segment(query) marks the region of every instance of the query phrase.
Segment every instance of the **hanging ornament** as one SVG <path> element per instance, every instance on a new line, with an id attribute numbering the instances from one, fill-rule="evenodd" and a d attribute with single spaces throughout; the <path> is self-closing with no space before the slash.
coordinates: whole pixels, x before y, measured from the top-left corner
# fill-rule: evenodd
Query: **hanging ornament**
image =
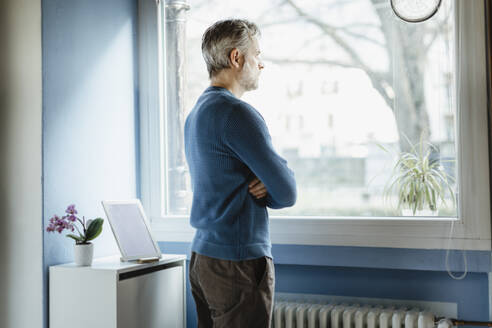
<path id="1" fill-rule="evenodd" d="M 395 14 L 401 19 L 407 22 L 414 23 L 422 22 L 432 17 L 438 10 L 442 0 L 391 0 L 391 6 Z"/>

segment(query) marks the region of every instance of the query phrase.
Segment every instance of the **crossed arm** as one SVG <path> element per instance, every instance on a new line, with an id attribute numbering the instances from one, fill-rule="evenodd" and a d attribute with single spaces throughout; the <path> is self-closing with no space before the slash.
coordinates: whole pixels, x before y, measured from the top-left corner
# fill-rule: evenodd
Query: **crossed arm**
<path id="1" fill-rule="evenodd" d="M 259 179 L 255 177 L 248 185 L 249 192 L 257 199 L 260 199 L 266 196 L 268 191 L 265 185 Z"/>
<path id="2" fill-rule="evenodd" d="M 251 170 L 255 177 L 248 185 L 248 189 L 251 194 L 258 199 L 265 198 L 265 202 L 266 206 L 277 209 L 291 206 L 295 203 L 297 194 L 296 189 L 296 185 L 293 172 L 289 169 L 285 160 L 276 153 L 272 145 L 270 136 L 263 118 L 252 108 L 238 106 L 231 113 L 228 118 L 225 130 L 225 141 L 230 148 L 245 165 Z"/>

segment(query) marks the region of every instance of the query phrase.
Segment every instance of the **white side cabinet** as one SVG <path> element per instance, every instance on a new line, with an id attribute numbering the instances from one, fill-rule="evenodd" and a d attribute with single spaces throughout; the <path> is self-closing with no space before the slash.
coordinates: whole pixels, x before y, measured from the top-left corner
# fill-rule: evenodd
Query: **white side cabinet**
<path id="1" fill-rule="evenodd" d="M 186 255 L 164 255 L 160 262 L 140 264 L 121 262 L 118 256 L 96 259 L 90 267 L 77 267 L 73 263 L 54 266 L 50 266 L 49 287 L 49 300 L 50 328 L 100 328 L 182 328 L 186 327 L 185 278 L 185 271 Z"/>

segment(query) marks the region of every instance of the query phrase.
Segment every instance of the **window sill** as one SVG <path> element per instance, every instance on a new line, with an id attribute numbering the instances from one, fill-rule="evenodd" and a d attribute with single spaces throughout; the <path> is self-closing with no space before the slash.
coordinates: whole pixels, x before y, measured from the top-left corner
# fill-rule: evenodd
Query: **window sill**
<path id="1" fill-rule="evenodd" d="M 273 244 L 286 244 L 322 246 L 345 246 L 426 249 L 446 249 L 450 247 L 454 249 L 479 250 L 491 250 L 490 229 L 481 229 L 477 227 L 470 229 L 464 225 L 462 221 L 454 218 L 415 218 L 411 217 L 403 218 L 335 218 L 313 217 L 304 218 L 288 217 L 271 217 L 270 226 L 271 240 Z M 190 225 L 187 216 L 152 217 L 152 230 L 158 241 L 179 242 L 190 242 L 194 235 L 194 230 Z M 453 238 L 449 242 L 449 235 L 452 221 L 454 224 Z"/>

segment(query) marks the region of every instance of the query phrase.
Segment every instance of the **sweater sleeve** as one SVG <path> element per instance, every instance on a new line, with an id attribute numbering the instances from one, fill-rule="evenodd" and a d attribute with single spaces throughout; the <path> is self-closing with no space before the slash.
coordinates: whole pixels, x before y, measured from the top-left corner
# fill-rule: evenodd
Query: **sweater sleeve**
<path id="1" fill-rule="evenodd" d="M 273 147 L 267 127 L 262 117 L 253 108 L 249 108 L 242 104 L 239 104 L 232 110 L 225 122 L 224 131 L 224 141 L 240 160 L 247 165 L 252 172 L 265 184 L 268 194 L 266 198 L 266 205 L 271 208 L 277 209 L 292 206 L 294 205 L 297 197 L 296 184 L 293 171 L 287 165 L 287 161 L 277 154 Z"/>

